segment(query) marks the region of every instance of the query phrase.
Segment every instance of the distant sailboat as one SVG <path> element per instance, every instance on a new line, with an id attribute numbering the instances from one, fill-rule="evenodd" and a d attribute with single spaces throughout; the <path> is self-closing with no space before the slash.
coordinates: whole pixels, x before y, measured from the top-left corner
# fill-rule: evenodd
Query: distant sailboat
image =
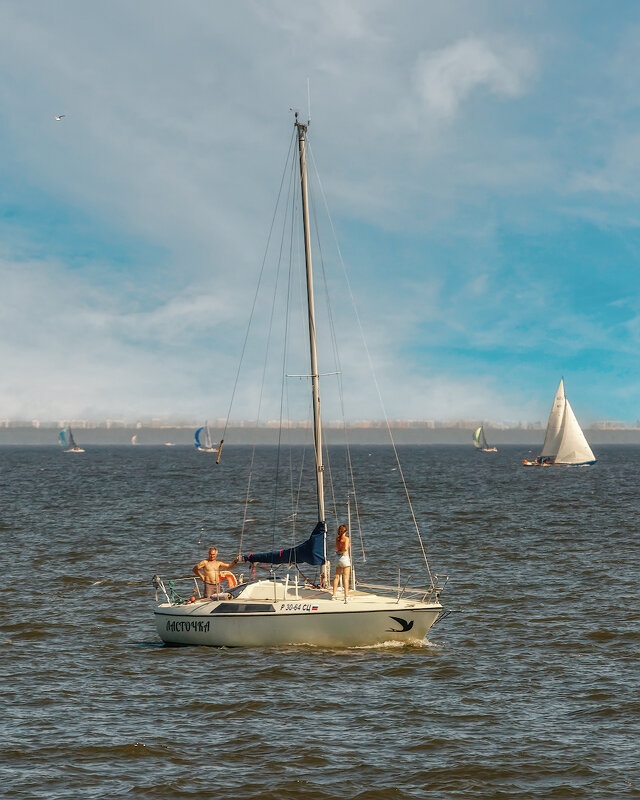
<path id="1" fill-rule="evenodd" d="M 133 445 L 137 445 L 138 443 L 138 439 L 137 435 L 133 435 L 131 438 L 131 444 Z"/>
<path id="2" fill-rule="evenodd" d="M 484 433 L 483 426 L 478 427 L 473 435 L 473 442 L 475 447 L 481 452 L 497 452 L 497 447 L 493 446 L 490 447 L 488 444 Z"/>
<path id="3" fill-rule="evenodd" d="M 205 425 L 197 429 L 195 433 L 194 447 L 200 452 L 211 453 L 218 453 L 218 448 L 213 444 L 207 422 Z"/>
<path id="4" fill-rule="evenodd" d="M 523 465 L 529 466 L 569 465 L 578 466 L 586 466 L 596 463 L 596 458 L 590 447 L 565 395 L 564 382 L 561 380 L 556 393 L 548 421 L 542 453 L 534 460 L 523 459 Z"/>
<path id="5" fill-rule="evenodd" d="M 63 448 L 63 452 L 72 453 L 84 453 L 85 450 L 77 445 L 75 441 L 70 427 L 67 427 L 60 431 L 58 438 L 60 444 Z"/>

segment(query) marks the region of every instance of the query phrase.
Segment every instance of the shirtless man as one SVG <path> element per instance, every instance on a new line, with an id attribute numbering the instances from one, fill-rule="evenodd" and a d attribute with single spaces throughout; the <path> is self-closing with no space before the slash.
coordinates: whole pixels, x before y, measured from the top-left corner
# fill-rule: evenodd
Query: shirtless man
<path id="1" fill-rule="evenodd" d="M 232 569 L 238 563 L 239 559 L 237 556 L 231 563 L 225 563 L 217 560 L 218 549 L 212 546 L 209 550 L 208 559 L 200 561 L 193 569 L 193 573 L 199 577 L 204 583 L 204 592 L 205 599 L 218 593 L 219 577 L 219 571 Z"/>

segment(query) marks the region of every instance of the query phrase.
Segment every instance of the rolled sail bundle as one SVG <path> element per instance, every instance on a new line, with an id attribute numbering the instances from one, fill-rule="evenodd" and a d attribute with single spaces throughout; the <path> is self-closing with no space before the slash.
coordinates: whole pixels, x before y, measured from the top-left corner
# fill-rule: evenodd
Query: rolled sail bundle
<path id="1" fill-rule="evenodd" d="M 324 551 L 326 525 L 325 521 L 319 521 L 308 539 L 297 547 L 263 553 L 250 553 L 243 556 L 244 560 L 253 563 L 284 564 L 305 563 L 313 565 L 321 565 L 325 564 Z"/>

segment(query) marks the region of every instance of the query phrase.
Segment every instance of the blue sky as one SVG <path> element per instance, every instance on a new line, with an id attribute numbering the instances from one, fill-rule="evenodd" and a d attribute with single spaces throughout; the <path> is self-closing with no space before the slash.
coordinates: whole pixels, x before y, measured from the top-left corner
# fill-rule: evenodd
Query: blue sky
<path id="1" fill-rule="evenodd" d="M 307 112 L 307 77 L 311 87 L 311 141 L 388 414 L 391 418 L 474 419 L 508 423 L 545 420 L 561 375 L 579 421 L 639 419 L 640 261 L 640 6 L 630 3 L 564 2 L 393 2 L 320 0 L 312 5 L 276 0 L 261 2 L 47 2 L 0 2 L 0 280 L 0 418 L 84 419 L 216 419 L 225 416 L 293 122 L 290 105 Z M 350 418 L 380 418 L 380 407 L 355 347 L 356 325 L 348 319 L 340 324 L 342 370 L 356 378 L 349 385 Z M 250 385 L 238 394 L 234 417 L 253 418 Z M 276 414 L 276 399 L 264 414 Z"/>

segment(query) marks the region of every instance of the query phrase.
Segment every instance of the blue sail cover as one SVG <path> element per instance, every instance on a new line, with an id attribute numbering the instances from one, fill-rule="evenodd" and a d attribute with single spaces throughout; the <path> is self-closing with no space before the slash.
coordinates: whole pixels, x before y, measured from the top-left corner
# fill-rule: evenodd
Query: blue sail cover
<path id="1" fill-rule="evenodd" d="M 201 445 L 199 437 L 204 428 L 204 426 L 199 428 L 198 428 L 195 433 L 195 442 L 194 446 L 197 448 L 201 447 Z"/>
<path id="2" fill-rule="evenodd" d="M 319 521 L 313 531 L 309 539 L 296 547 L 283 550 L 264 553 L 251 553 L 244 556 L 245 561 L 256 563 L 284 564 L 301 563 L 307 563 L 313 565 L 321 565 L 325 563 L 324 552 L 324 536 L 327 524 L 323 521 Z"/>

